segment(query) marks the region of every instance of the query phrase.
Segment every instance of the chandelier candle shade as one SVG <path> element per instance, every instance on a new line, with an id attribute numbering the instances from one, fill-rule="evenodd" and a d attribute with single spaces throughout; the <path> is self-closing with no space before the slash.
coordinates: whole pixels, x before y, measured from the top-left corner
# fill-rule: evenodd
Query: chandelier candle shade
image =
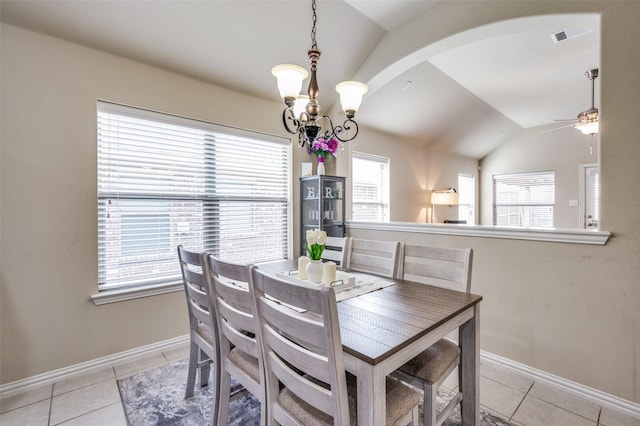
<path id="1" fill-rule="evenodd" d="M 353 119 L 368 88 L 365 84 L 355 81 L 346 81 L 338 84 L 335 89 L 340 95 L 341 103 L 346 119 L 342 125 L 334 126 L 330 118 L 325 115 L 320 115 L 321 108 L 317 99 L 319 92 L 317 80 L 317 64 L 321 54 L 316 41 L 316 24 L 317 20 L 316 7 L 316 1 L 312 0 L 313 24 L 311 34 L 312 45 L 308 52 L 308 56 L 310 63 L 310 78 L 307 95 L 300 95 L 303 80 L 309 76 L 309 72 L 300 66 L 289 64 L 281 64 L 272 68 L 272 73 L 277 79 L 278 88 L 285 105 L 282 117 L 284 128 L 291 134 L 298 134 L 298 143 L 300 147 L 309 146 L 318 138 L 328 140 L 334 138 L 342 142 L 347 142 L 354 139 L 358 132 L 358 125 Z"/>

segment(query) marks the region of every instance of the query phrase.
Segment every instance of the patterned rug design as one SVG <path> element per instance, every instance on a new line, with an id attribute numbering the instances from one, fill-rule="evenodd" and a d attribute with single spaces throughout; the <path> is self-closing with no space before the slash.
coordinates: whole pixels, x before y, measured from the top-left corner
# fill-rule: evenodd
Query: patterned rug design
<path id="1" fill-rule="evenodd" d="M 161 366 L 118 381 L 119 388 L 129 426 L 167 426 L 171 425 L 190 426 L 200 426 L 210 424 L 211 411 L 210 401 L 213 396 L 210 387 L 200 388 L 197 381 L 193 397 L 185 400 L 184 395 L 186 384 L 187 358 L 168 365 Z M 249 394 L 232 402 L 230 407 L 228 425 L 235 426 L 259 426 L 260 420 L 260 403 Z M 481 426 L 512 426 L 509 422 L 481 409 Z M 452 415 L 442 424 L 446 426 L 457 426 L 461 424 L 458 408 Z M 438 397 L 440 406 L 446 404 L 446 396 Z M 422 406 L 419 413 L 422 417 Z"/>

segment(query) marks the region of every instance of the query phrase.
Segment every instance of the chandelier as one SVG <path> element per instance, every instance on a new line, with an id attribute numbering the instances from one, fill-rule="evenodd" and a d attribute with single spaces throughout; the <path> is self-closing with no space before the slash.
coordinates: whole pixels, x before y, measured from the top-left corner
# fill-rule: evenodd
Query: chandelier
<path id="1" fill-rule="evenodd" d="M 311 34 L 311 47 L 308 52 L 311 74 L 308 89 L 308 96 L 300 95 L 303 80 L 307 78 L 309 74 L 305 69 L 299 66 L 290 64 L 281 64 L 272 68 L 272 73 L 277 79 L 278 88 L 286 107 L 283 111 L 282 118 L 285 129 L 291 134 L 298 134 L 298 145 L 303 148 L 306 142 L 309 146 L 318 138 L 330 139 L 335 138 L 342 142 L 352 141 L 358 134 L 358 125 L 353 119 L 368 88 L 365 84 L 355 81 L 347 81 L 339 83 L 336 87 L 336 91 L 340 94 L 341 103 L 346 119 L 343 124 L 334 127 L 330 117 L 320 114 L 320 105 L 317 99 L 319 92 L 316 75 L 317 65 L 321 52 L 317 47 L 316 36 L 316 24 L 317 20 L 316 7 L 316 1 L 312 0 L 313 24 Z"/>
<path id="2" fill-rule="evenodd" d="M 591 79 L 591 99 L 592 101 L 591 106 L 588 110 L 581 112 L 578 116 L 578 122 L 573 126 L 584 134 L 589 135 L 597 134 L 599 131 L 599 111 L 594 105 L 594 86 L 595 80 L 598 76 L 598 69 L 594 68 L 584 73 L 590 81 Z"/>

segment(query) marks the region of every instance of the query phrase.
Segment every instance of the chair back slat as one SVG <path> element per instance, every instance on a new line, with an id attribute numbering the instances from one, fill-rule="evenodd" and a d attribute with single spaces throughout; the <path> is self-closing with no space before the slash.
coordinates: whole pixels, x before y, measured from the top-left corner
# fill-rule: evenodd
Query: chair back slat
<path id="1" fill-rule="evenodd" d="M 324 353 L 322 347 L 325 343 L 326 338 L 322 323 L 301 315 L 289 308 L 270 300 L 262 305 L 262 309 L 268 312 L 269 321 L 272 327 L 278 329 L 280 333 L 287 335 L 297 335 L 304 336 L 302 342 L 305 346 L 317 348 L 322 353 Z"/>
<path id="2" fill-rule="evenodd" d="M 238 323 L 234 323 L 223 321 L 220 325 L 220 330 L 227 342 L 231 347 L 235 347 L 246 353 L 258 358 L 260 355 L 259 349 L 257 345 L 254 337 L 247 333 L 247 330 L 240 330 L 236 327 Z M 223 312 L 223 309 L 219 310 Z"/>
<path id="3" fill-rule="evenodd" d="M 465 249 L 449 248 L 429 247 L 406 244 L 404 248 L 403 271 L 403 278 L 409 280 L 467 292 L 470 292 L 472 261 L 473 250 L 469 248 Z"/>
<path id="4" fill-rule="evenodd" d="M 248 288 L 248 282 L 242 282 L 237 280 L 233 281 L 230 281 L 223 276 L 219 275 L 214 277 L 216 296 L 221 300 L 225 300 L 227 304 L 234 306 L 245 312 L 251 312 L 253 308 L 250 294 Z"/>
<path id="5" fill-rule="evenodd" d="M 321 411 L 334 418 L 334 425 L 349 425 L 349 414 L 346 381 L 334 289 L 325 287 L 308 287 L 296 286 L 254 268 L 252 275 L 251 288 L 254 294 L 255 310 L 260 326 L 259 330 L 265 364 L 267 387 L 268 415 L 281 424 L 291 424 L 294 420 L 288 416 L 278 400 L 283 384 L 285 389 Z M 288 306 L 279 305 L 272 299 L 276 299 Z M 286 315 L 282 314 L 287 310 L 291 311 Z M 286 330 L 281 327 L 286 323 Z"/>
<path id="6" fill-rule="evenodd" d="M 346 263 L 346 259 L 348 251 L 348 247 L 349 237 L 336 237 L 328 236 L 326 240 L 325 247 L 321 257 L 324 260 L 329 260 L 334 262 L 341 267 L 344 268 Z"/>
<path id="7" fill-rule="evenodd" d="M 282 356 L 278 356 L 271 352 L 267 360 L 270 371 L 276 378 L 294 394 L 309 404 L 329 415 L 333 415 L 335 406 L 332 393 L 328 386 L 315 382 L 300 374 L 295 370 L 291 368 Z M 313 372 L 311 375 L 317 375 L 319 370 L 309 370 Z M 327 370 L 326 365 L 321 370 Z M 282 346 L 290 345 L 290 343 L 286 343 Z"/>
<path id="8" fill-rule="evenodd" d="M 397 273 L 397 263 L 400 247 L 399 241 L 384 241 L 366 240 L 351 238 L 348 244 L 347 269 L 352 271 L 367 272 L 392 278 L 395 278 Z"/>
<path id="9" fill-rule="evenodd" d="M 331 380 L 327 365 L 328 360 L 325 354 L 325 348 L 321 348 L 316 345 L 310 346 L 307 341 L 307 337 L 304 333 L 293 334 L 296 336 L 305 336 L 304 340 L 296 339 L 293 345 L 291 339 L 287 339 L 282 336 L 294 336 L 282 330 L 273 328 L 275 324 L 271 323 L 264 329 L 264 335 L 266 342 L 282 359 L 291 360 L 290 364 L 297 368 L 298 370 L 311 373 L 313 377 L 326 383 Z M 317 330 L 314 330 L 314 334 L 324 334 L 323 324 L 321 323 L 316 326 Z"/>
<path id="10" fill-rule="evenodd" d="M 188 250 L 181 246 L 180 245 L 178 250 L 179 254 L 179 257 L 181 264 L 193 266 L 197 269 L 202 270 L 202 261 L 201 257 L 203 253 L 191 250 Z"/>
<path id="11" fill-rule="evenodd" d="M 199 322 L 209 325 L 209 322 L 212 321 L 210 317 L 208 295 L 204 292 L 200 290 L 201 289 L 189 283 L 186 285 L 187 293 L 187 301 L 190 312 L 193 318 Z"/>
<path id="12" fill-rule="evenodd" d="M 183 276 L 186 281 L 191 283 L 199 287 L 204 289 L 205 283 L 205 279 L 202 270 L 197 270 L 186 268 L 183 271 Z"/>

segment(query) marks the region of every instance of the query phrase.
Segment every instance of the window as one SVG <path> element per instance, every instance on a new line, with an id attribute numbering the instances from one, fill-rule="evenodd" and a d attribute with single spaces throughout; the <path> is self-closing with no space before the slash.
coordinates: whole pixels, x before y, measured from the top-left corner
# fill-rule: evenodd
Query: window
<path id="1" fill-rule="evenodd" d="M 352 159 L 352 220 L 356 221 L 385 222 L 389 222 L 389 162 L 388 158 L 374 156 L 372 155 L 354 152 Z"/>
<path id="2" fill-rule="evenodd" d="M 287 258 L 289 235 L 289 141 L 285 139 L 104 102 L 98 102 L 98 270 L 99 290 L 105 290 L 176 282 L 182 279 L 177 257 L 177 246 L 181 244 L 192 250 L 209 251 L 226 260 L 236 262 L 254 262 Z"/>
<path id="3" fill-rule="evenodd" d="M 458 214 L 458 220 L 465 220 L 467 224 L 475 224 L 475 176 L 470 174 L 458 173 L 458 191 L 459 195 Z"/>
<path id="4" fill-rule="evenodd" d="M 599 221 L 600 199 L 599 172 L 599 167 L 597 163 L 591 164 L 582 164 L 580 167 L 581 171 L 579 179 L 580 193 L 581 199 L 580 203 L 581 209 L 581 229 L 597 229 Z"/>
<path id="5" fill-rule="evenodd" d="M 555 171 L 545 171 L 543 172 L 519 173 L 515 174 L 495 175 L 493 179 L 494 207 L 494 225 L 501 226 L 512 226 L 554 228 L 555 202 Z"/>

